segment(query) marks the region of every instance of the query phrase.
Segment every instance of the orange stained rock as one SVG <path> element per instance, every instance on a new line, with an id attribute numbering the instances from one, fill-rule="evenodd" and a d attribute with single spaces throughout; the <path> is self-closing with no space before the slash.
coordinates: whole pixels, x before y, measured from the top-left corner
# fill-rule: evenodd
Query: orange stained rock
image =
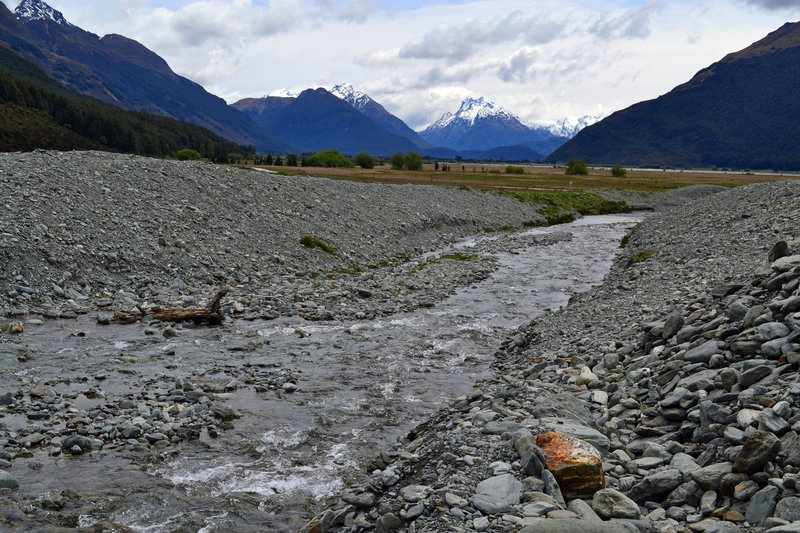
<path id="1" fill-rule="evenodd" d="M 594 492 L 605 487 L 604 476 L 601 459 L 594 448 L 590 445 L 572 436 L 551 432 L 547 432 L 537 436 L 536 443 L 541 448 L 546 460 L 546 468 L 553 473 L 563 493 L 566 498 L 591 498 Z"/>

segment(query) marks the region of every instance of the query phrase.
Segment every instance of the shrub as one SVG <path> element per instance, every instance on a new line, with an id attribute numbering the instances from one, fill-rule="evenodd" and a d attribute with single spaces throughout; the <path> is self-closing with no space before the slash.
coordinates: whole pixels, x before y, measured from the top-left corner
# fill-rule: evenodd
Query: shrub
<path id="1" fill-rule="evenodd" d="M 415 171 L 422 170 L 423 166 L 423 160 L 421 156 L 416 152 L 412 151 L 407 153 L 404 158 L 404 162 L 405 166 L 408 170 Z"/>
<path id="2" fill-rule="evenodd" d="M 395 152 L 391 157 L 390 162 L 392 170 L 402 170 L 404 163 L 404 158 L 402 152 Z"/>
<path id="3" fill-rule="evenodd" d="M 295 153 L 288 153 L 286 156 L 286 166 L 290 166 L 297 167 L 298 165 L 298 155 Z"/>
<path id="4" fill-rule="evenodd" d="M 567 164 L 566 175 L 588 175 L 588 170 L 585 161 L 581 159 L 577 160 L 571 157 Z"/>
<path id="5" fill-rule="evenodd" d="M 508 165 L 510 166 L 506 166 L 505 170 L 506 174 L 524 174 L 524 168 L 522 167 Z"/>
<path id="6" fill-rule="evenodd" d="M 375 158 L 369 154 L 365 152 L 360 152 L 354 157 L 353 162 L 360 167 L 364 169 L 370 169 L 374 168 L 375 164 Z"/>
<path id="7" fill-rule="evenodd" d="M 612 176 L 617 177 L 624 178 L 627 174 L 626 169 L 623 168 L 618 164 L 612 168 L 611 172 Z"/>
<path id="8" fill-rule="evenodd" d="M 306 158 L 304 162 L 306 166 L 332 168 L 349 168 L 353 167 L 353 163 L 346 157 L 337 150 L 329 149 L 315 154 Z"/>
<path id="9" fill-rule="evenodd" d="M 189 160 L 196 160 L 201 158 L 201 154 L 197 151 L 192 149 L 182 149 L 177 152 L 177 159 L 182 161 Z"/>

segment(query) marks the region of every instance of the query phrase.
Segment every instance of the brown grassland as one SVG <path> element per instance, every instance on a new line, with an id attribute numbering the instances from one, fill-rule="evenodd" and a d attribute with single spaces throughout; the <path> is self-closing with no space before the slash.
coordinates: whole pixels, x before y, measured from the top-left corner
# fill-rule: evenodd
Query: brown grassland
<path id="1" fill-rule="evenodd" d="M 261 167 L 289 175 L 304 175 L 362 182 L 375 182 L 401 184 L 417 184 L 464 187 L 484 189 L 557 191 L 580 191 L 588 189 L 607 188 L 624 189 L 645 192 L 657 192 L 695 184 L 709 184 L 730 187 L 759 182 L 800 179 L 800 174 L 745 173 L 737 172 L 683 170 L 645 170 L 637 169 L 627 170 L 627 177 L 613 177 L 609 168 L 589 168 L 589 174 L 584 176 L 566 176 L 564 167 L 537 165 L 514 165 L 524 167 L 524 174 L 505 174 L 505 165 L 497 164 L 452 163 L 449 171 L 435 170 L 433 163 L 426 163 L 421 171 L 394 170 L 388 165 L 377 166 L 373 169 L 296 167 L 277 166 Z"/>

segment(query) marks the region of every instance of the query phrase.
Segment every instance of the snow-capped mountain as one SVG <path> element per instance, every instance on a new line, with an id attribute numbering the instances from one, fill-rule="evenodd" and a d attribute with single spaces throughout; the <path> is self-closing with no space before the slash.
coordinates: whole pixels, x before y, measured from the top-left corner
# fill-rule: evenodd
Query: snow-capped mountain
<path id="1" fill-rule="evenodd" d="M 590 116 L 589 114 L 576 120 L 567 119 L 563 119 L 548 127 L 549 131 L 554 135 L 562 137 L 573 138 L 581 130 L 597 122 L 602 118 L 601 115 Z"/>
<path id="2" fill-rule="evenodd" d="M 23 0 L 17 7 L 14 12 L 15 16 L 19 21 L 24 23 L 36 20 L 48 20 L 63 26 L 68 27 L 73 25 L 66 20 L 62 13 L 56 10 L 47 4 L 39 0 Z"/>
<path id="3" fill-rule="evenodd" d="M 530 148 L 542 154 L 549 154 L 568 139 L 554 135 L 545 127 L 532 127 L 525 124 L 515 115 L 483 97 L 465 99 L 456 113 L 446 113 L 438 120 L 420 133 L 420 136 L 433 145 L 458 150 L 489 150 L 500 147 L 519 146 Z"/>
<path id="4" fill-rule="evenodd" d="M 483 97 L 477 98 L 469 98 L 463 101 L 459 109 L 455 114 L 448 112 L 444 114 L 441 118 L 425 130 L 431 132 L 448 128 L 457 128 L 474 126 L 479 119 L 494 118 L 507 121 L 511 123 L 517 122 L 522 124 L 518 117 L 509 112 Z"/>
<path id="5" fill-rule="evenodd" d="M 347 83 L 343 83 L 328 89 L 332 94 L 349 103 L 356 109 L 361 110 L 368 106 L 370 102 L 374 102 L 366 93 L 355 90 L 351 84 Z"/>

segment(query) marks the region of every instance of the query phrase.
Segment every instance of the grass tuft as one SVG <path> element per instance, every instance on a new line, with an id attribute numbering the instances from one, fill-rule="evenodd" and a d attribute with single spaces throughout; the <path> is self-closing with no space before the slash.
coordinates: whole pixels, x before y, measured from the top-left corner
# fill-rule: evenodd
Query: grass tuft
<path id="1" fill-rule="evenodd" d="M 300 243 L 305 247 L 312 248 L 316 247 L 330 254 L 336 254 L 337 249 L 327 244 L 320 240 L 309 235 L 305 235 L 300 239 Z"/>
<path id="2" fill-rule="evenodd" d="M 647 260 L 654 255 L 654 251 L 646 250 L 636 254 L 632 256 L 628 262 L 628 266 L 646 261 Z"/>

